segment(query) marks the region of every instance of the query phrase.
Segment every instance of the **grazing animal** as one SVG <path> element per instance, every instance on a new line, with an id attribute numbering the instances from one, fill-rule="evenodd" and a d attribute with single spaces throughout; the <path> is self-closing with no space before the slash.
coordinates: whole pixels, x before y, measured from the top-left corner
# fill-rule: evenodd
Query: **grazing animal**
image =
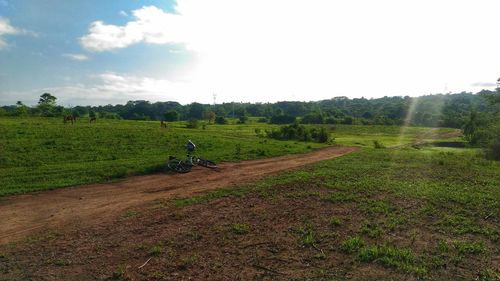
<path id="1" fill-rule="evenodd" d="M 72 115 L 67 115 L 63 117 L 63 120 L 64 124 L 65 124 L 70 121 L 72 125 L 75 121 L 76 123 L 76 117 L 75 117 Z"/>
<path id="2" fill-rule="evenodd" d="M 96 122 L 96 117 L 94 116 L 95 117 L 90 117 L 89 122 L 89 123 Z"/>
<path id="3" fill-rule="evenodd" d="M 165 121 L 161 120 L 161 128 L 167 128 L 167 123 Z"/>

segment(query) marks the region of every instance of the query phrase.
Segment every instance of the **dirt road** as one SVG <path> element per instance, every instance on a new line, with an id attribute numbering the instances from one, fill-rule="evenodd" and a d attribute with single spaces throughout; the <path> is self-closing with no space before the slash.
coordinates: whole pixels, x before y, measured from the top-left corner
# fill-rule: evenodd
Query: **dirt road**
<path id="1" fill-rule="evenodd" d="M 49 191 L 3 198 L 0 202 L 0 244 L 16 241 L 42 229 L 59 228 L 72 224 L 76 224 L 81 227 L 93 225 L 116 217 L 123 214 L 124 209 L 144 204 L 155 200 L 189 196 L 206 191 L 251 181 L 261 177 L 285 170 L 292 169 L 319 161 L 329 159 L 359 150 L 353 147 L 331 147 L 304 154 L 292 155 L 259 160 L 246 161 L 237 163 L 222 163 L 217 171 L 196 167 L 192 172 L 185 174 L 160 174 L 132 177 L 119 182 L 66 188 Z"/>

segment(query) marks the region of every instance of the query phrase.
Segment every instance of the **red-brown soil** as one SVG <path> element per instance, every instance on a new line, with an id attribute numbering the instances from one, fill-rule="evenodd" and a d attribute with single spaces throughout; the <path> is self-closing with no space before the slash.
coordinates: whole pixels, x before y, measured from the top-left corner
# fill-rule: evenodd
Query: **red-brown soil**
<path id="1" fill-rule="evenodd" d="M 70 225 L 82 228 L 111 220 L 123 214 L 125 209 L 137 206 L 159 199 L 165 199 L 191 196 L 198 193 L 219 188 L 248 182 L 264 176 L 285 170 L 292 169 L 319 161 L 333 158 L 358 150 L 353 147 L 331 147 L 304 154 L 293 155 L 235 163 L 222 163 L 217 171 L 198 167 L 188 174 L 160 174 L 132 177 L 119 182 L 72 187 L 49 191 L 3 198 L 0 202 L 0 245 L 19 240 L 36 232 L 47 229 L 60 229 Z"/>

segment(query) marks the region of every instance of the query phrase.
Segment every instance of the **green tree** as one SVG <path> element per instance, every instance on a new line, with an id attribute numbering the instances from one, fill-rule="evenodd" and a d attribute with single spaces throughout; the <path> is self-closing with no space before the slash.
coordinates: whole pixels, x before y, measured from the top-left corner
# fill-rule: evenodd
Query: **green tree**
<path id="1" fill-rule="evenodd" d="M 203 115 L 204 109 L 203 105 L 199 103 L 192 103 L 189 107 L 188 114 L 188 118 L 191 119 L 203 119 Z"/>
<path id="2" fill-rule="evenodd" d="M 463 128 L 463 133 L 465 138 L 469 143 L 473 145 L 477 144 L 478 138 L 477 140 L 478 119 L 477 113 L 475 110 L 471 110 L 469 118 L 467 119 Z"/>
<path id="3" fill-rule="evenodd" d="M 56 100 L 57 98 L 49 93 L 45 93 L 40 96 L 40 98 L 38 104 L 38 108 L 40 109 L 42 116 L 52 116 L 54 115 L 53 111 L 56 104 Z"/>
<path id="4" fill-rule="evenodd" d="M 17 116 L 27 116 L 28 114 L 28 110 L 29 108 L 20 101 L 17 101 L 16 103 L 16 107 L 14 115 Z"/>
<path id="5" fill-rule="evenodd" d="M 175 110 L 170 110 L 166 112 L 165 111 L 163 118 L 164 116 L 165 121 L 173 122 L 174 121 L 178 121 L 180 117 L 180 113 Z"/>
<path id="6" fill-rule="evenodd" d="M 206 119 L 208 119 L 209 123 L 212 124 L 215 122 L 216 116 L 215 112 L 211 111 L 210 111 L 206 113 Z"/>

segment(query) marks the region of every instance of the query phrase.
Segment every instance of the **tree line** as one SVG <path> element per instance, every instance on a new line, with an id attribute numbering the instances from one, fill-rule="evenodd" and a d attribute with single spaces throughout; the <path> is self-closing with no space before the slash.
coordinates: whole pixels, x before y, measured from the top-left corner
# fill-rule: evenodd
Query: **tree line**
<path id="1" fill-rule="evenodd" d="M 85 116 L 114 119 L 145 120 L 158 120 L 173 121 L 195 119 L 199 120 L 203 119 L 215 121 L 217 117 L 220 123 L 224 122 L 223 118 L 233 117 L 238 118 L 244 123 L 248 116 L 261 117 L 260 121 L 278 124 L 289 124 L 298 121 L 305 124 L 357 124 L 400 125 L 405 124 L 417 126 L 462 128 L 465 123 L 470 117 L 470 112 L 490 113 L 495 111 L 495 107 L 482 96 L 491 96 L 496 92 L 484 90 L 476 94 L 469 93 L 443 94 L 431 95 L 414 98 L 406 96 L 386 97 L 376 99 L 337 97 L 331 99 L 311 102 L 287 101 L 272 103 L 225 103 L 212 105 L 208 104 L 194 103 L 183 105 L 172 101 L 152 103 L 144 100 L 129 101 L 125 104 L 98 106 L 77 106 L 70 108 L 64 107 L 56 104 L 57 98 L 49 93 L 44 93 L 41 97 L 37 106 L 29 107 L 25 105 L 20 101 L 14 105 L 0 107 L 0 115 L 15 116 L 43 116 L 48 117 L 61 116 L 70 114 L 80 118 Z"/>

